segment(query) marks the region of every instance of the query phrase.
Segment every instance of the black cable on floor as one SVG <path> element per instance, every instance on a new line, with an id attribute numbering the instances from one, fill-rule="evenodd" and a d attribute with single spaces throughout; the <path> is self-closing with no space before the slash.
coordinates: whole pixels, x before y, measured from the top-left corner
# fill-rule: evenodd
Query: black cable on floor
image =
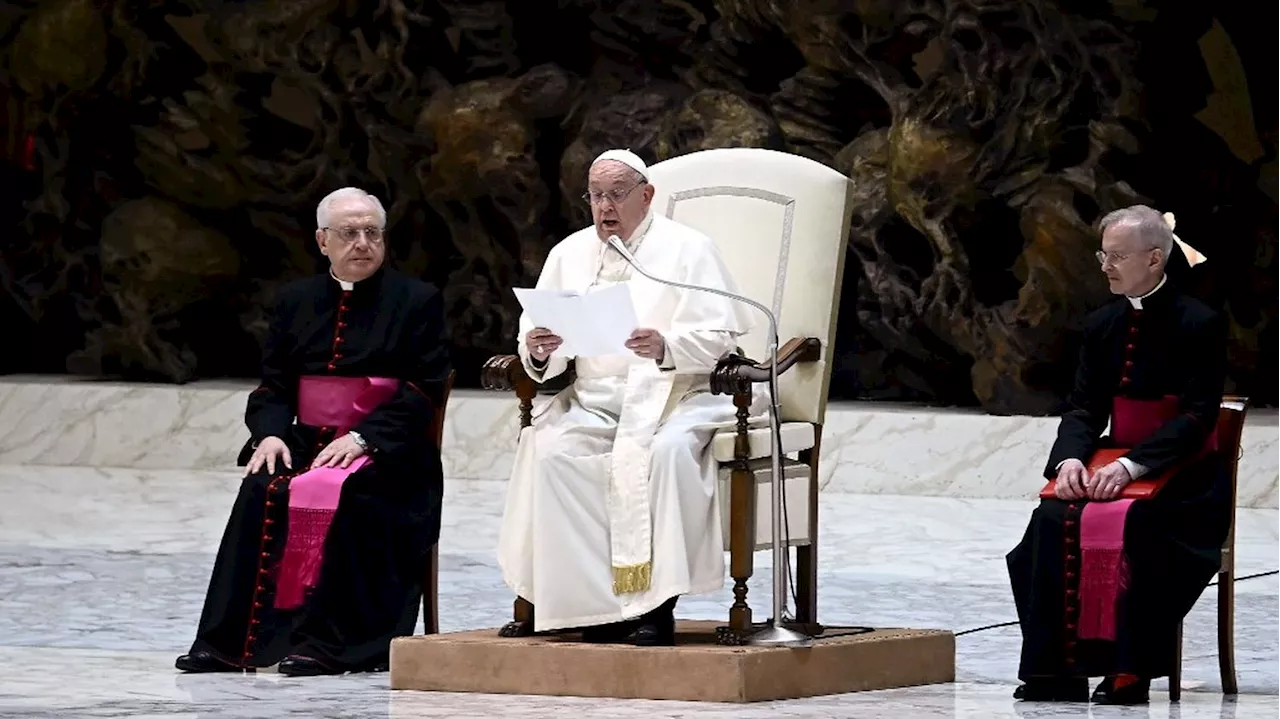
<path id="1" fill-rule="evenodd" d="M 966 630 L 955 633 L 956 637 L 988 630 L 1018 625 L 1018 622 L 1016 621 L 1004 622 Z M 1280 574 L 1280 570 L 1273 570 L 1269 571 L 1248 575 L 1235 577 L 1233 583 L 1245 580 Z M 1215 586 L 1217 583 L 1216 579 L 1207 586 Z"/>
<path id="2" fill-rule="evenodd" d="M 965 630 L 955 633 L 954 637 L 959 637 L 968 634 L 985 631 L 993 629 L 1018 625 L 1018 620 L 995 624 L 989 625 L 977 628 Z"/>
<path id="3" fill-rule="evenodd" d="M 874 632 L 876 628 L 870 627 L 832 627 L 828 626 L 823 628 L 823 633 L 813 637 L 815 641 L 835 638 L 847 636 L 852 636 Z"/>

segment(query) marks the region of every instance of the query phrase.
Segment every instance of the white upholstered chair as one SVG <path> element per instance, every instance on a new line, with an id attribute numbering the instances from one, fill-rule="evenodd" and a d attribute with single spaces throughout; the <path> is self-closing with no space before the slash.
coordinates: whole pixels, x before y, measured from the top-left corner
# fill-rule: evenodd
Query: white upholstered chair
<path id="1" fill-rule="evenodd" d="M 715 241 L 736 282 L 739 292 L 771 308 L 777 317 L 780 342 L 779 383 L 784 469 L 788 542 L 796 548 L 796 617 L 798 623 L 816 624 L 819 448 L 832 369 L 830 357 L 846 252 L 851 184 L 843 174 L 812 160 L 783 152 L 753 148 L 730 148 L 701 151 L 663 161 L 648 168 L 655 191 L 653 211 L 701 231 Z M 767 425 L 748 421 L 747 411 L 756 385 L 768 386 L 767 320 L 751 309 L 760 319 L 757 329 L 740 340 L 741 356 L 722 361 L 712 376 L 712 392 L 733 395 L 738 411 L 738 427 L 721 432 L 713 441 L 713 454 L 720 464 L 722 516 L 735 598 L 729 613 L 729 629 L 722 638 L 742 638 L 752 625 L 752 612 L 747 600 L 747 582 L 753 572 L 753 552 L 771 547 L 770 443 Z M 521 426 L 529 426 L 535 389 L 515 355 L 494 356 L 486 365 L 482 380 L 487 389 L 515 389 L 521 401 Z M 516 601 L 515 621 L 503 631 L 512 635 L 530 631 L 531 609 L 521 600 Z"/>

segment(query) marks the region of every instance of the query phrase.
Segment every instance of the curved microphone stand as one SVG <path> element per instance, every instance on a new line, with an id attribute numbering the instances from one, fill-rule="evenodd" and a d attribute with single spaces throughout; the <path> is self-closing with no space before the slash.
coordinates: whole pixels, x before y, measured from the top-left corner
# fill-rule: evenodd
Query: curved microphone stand
<path id="1" fill-rule="evenodd" d="M 769 627 L 751 635 L 747 642 L 754 645 L 785 646 L 809 646 L 812 642 L 812 638 L 782 626 L 787 604 L 787 550 L 781 543 L 783 502 L 782 497 L 783 487 L 781 461 L 782 454 L 780 441 L 777 368 L 779 344 L 776 317 L 768 307 L 749 298 L 716 288 L 681 283 L 657 277 L 649 273 L 625 247 L 617 235 L 611 235 L 606 243 L 620 254 L 635 270 L 655 282 L 683 289 L 707 292 L 742 302 L 762 312 L 768 319 L 770 328 L 768 349 L 771 360 L 769 381 L 770 407 L 772 523 L 773 579 L 773 616 Z"/>

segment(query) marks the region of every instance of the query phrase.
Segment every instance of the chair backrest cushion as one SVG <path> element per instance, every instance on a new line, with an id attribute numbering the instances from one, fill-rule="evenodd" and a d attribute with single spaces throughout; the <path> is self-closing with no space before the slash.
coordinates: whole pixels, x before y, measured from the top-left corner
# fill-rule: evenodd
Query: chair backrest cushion
<path id="1" fill-rule="evenodd" d="M 781 344 L 794 337 L 815 337 L 823 343 L 820 361 L 795 366 L 780 379 L 780 406 L 784 420 L 823 422 L 832 367 L 831 353 L 847 245 L 851 182 L 841 173 L 810 159 L 787 153 L 755 148 L 723 148 L 696 152 L 657 163 L 650 168 L 650 181 L 655 187 L 654 212 L 699 230 L 713 239 L 733 276 L 739 292 L 771 308 L 777 317 Z M 767 360 L 768 322 L 762 315 L 756 330 L 741 339 L 740 346 L 747 355 L 759 361 Z"/>

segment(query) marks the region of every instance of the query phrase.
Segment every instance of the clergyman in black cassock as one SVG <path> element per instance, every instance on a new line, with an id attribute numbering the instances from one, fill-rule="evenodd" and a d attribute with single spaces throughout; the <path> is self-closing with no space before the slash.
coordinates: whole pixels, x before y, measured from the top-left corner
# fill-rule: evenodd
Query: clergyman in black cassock
<path id="1" fill-rule="evenodd" d="M 1088 677 L 1105 677 L 1092 698 L 1101 703 L 1130 704 L 1147 702 L 1150 679 L 1170 674 L 1176 657 L 1177 627 L 1217 571 L 1230 520 L 1230 477 L 1212 439 L 1224 390 L 1226 334 L 1223 318 L 1201 302 L 1177 290 L 1163 273 L 1166 256 L 1177 248 L 1160 239 L 1160 229 L 1171 230 L 1154 210 L 1138 206 L 1104 217 L 1102 262 L 1116 298 L 1087 317 L 1076 380 L 1044 473 L 1056 482 L 1057 498 L 1043 499 L 1033 514 L 1021 543 L 1006 557 L 1023 637 L 1019 676 L 1024 682 L 1014 697 L 1031 700 L 1088 701 Z M 1118 560 L 1122 568 L 1114 603 L 1087 605 L 1090 585 L 1081 583 L 1097 566 L 1083 563 L 1089 514 L 1123 509 L 1117 534 L 1123 541 Z M 1125 501 L 1118 495 L 1132 479 L 1167 472 L 1174 472 L 1154 498 Z M 1101 449 L 1118 446 L 1127 450 L 1123 457 L 1090 475 L 1079 466 Z M 1118 442 L 1135 417 L 1148 425 L 1138 441 Z"/>
<path id="2" fill-rule="evenodd" d="M 350 188 L 335 192 L 320 204 L 318 239 L 331 264 L 329 272 L 289 284 L 279 291 L 263 355 L 261 384 L 248 398 L 246 420 L 251 436 L 238 460 L 248 466 L 220 545 L 194 644 L 176 663 L 183 671 L 234 671 L 280 664 L 280 673 L 300 675 L 385 669 L 391 638 L 414 632 L 428 554 L 439 535 L 442 489 L 441 458 L 430 431 L 451 370 L 443 337 L 443 301 L 437 288 L 382 267 L 384 211 L 377 199 Z"/>

